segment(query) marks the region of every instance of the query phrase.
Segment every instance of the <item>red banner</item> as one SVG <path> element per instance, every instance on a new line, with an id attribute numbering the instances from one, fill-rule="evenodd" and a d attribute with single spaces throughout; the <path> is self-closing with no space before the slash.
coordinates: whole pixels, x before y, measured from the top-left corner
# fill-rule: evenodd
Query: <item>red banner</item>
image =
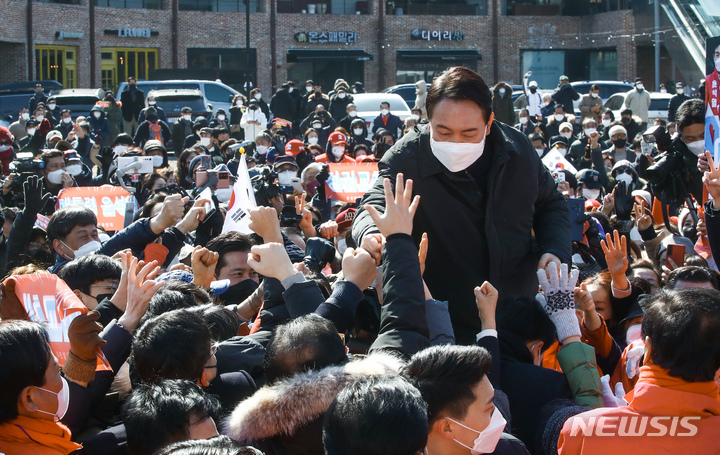
<path id="1" fill-rule="evenodd" d="M 133 196 L 123 188 L 109 185 L 105 185 L 97 187 L 75 187 L 62 189 L 59 193 L 56 205 L 56 210 L 70 205 L 78 204 L 90 209 L 97 215 L 97 225 L 107 231 L 118 231 L 123 229 L 127 201 L 136 202 Z"/>
<path id="2" fill-rule="evenodd" d="M 377 163 L 364 163 L 350 164 L 329 163 L 329 177 L 326 183 L 326 197 L 341 201 L 354 203 L 356 199 L 362 197 L 374 184 L 378 177 L 378 167 Z"/>
<path id="3" fill-rule="evenodd" d="M 14 317 L 38 322 L 44 325 L 49 335 L 51 348 L 61 367 L 67 359 L 70 348 L 68 329 L 74 318 L 89 311 L 82 302 L 69 288 L 65 282 L 53 274 L 45 273 L 35 273 L 24 275 L 15 275 L 6 279 L 3 284 L 6 288 L 12 282 L 14 286 L 14 294 L 25 313 L 26 318 L 20 318 L 16 310 Z M 98 370 L 109 370 L 110 366 L 100 349 L 98 349 Z M 15 305 L 12 295 L 6 294 L 3 299 L 3 304 Z"/>

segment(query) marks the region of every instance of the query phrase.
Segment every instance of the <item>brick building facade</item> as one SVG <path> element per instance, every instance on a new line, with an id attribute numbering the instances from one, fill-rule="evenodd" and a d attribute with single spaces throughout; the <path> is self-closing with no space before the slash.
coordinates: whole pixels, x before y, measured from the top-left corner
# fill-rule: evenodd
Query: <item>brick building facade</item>
<path id="1" fill-rule="evenodd" d="M 618 80 L 632 80 L 638 71 L 636 49 L 633 37 L 635 24 L 632 11 L 622 10 L 583 16 L 560 16 L 504 15 L 504 1 L 487 0 L 488 10 L 496 4 L 496 12 L 486 11 L 486 15 L 403 15 L 396 9 L 395 14 L 383 3 L 367 2 L 366 14 L 310 14 L 278 12 L 277 0 L 259 0 L 250 16 L 250 46 L 256 58 L 255 83 L 268 94 L 289 77 L 301 84 L 300 75 L 310 74 L 329 55 L 337 63 L 324 64 L 327 78 L 332 77 L 332 69 L 351 61 L 346 79 L 350 82 L 363 81 L 368 91 L 374 91 L 459 63 L 473 67 L 489 81 L 504 80 L 518 85 L 530 59 L 552 59 L 559 66 L 547 69 L 557 83 L 557 71 L 570 73 L 571 79 L 587 79 L 599 74 Z M 43 71 L 38 61 L 41 49 L 75 50 L 74 60 L 67 60 L 64 65 L 75 69 L 74 79 L 64 86 L 109 88 L 110 80 L 121 83 L 131 70 L 116 71 L 123 57 L 148 60 L 129 64 L 163 69 L 188 68 L 190 53 L 202 55 L 204 49 L 224 49 L 230 51 L 245 48 L 245 12 L 188 11 L 178 9 L 178 0 L 162 0 L 162 9 L 122 8 L 103 7 L 80 0 L 78 4 L 47 3 L 30 0 L 0 0 L 5 25 L 0 28 L 0 54 L 7 58 L 0 68 L 0 83 L 38 79 Z M 329 33 L 355 33 L 354 43 L 303 43 L 312 33 Z M 597 71 L 581 67 L 606 58 L 616 60 Z M 121 36 L 126 29 L 151 31 L 150 35 Z M 149 49 L 150 54 L 134 54 L 132 49 Z M 207 78 L 215 79 L 216 74 L 208 67 Z M 150 77 L 144 73 L 139 78 Z"/>

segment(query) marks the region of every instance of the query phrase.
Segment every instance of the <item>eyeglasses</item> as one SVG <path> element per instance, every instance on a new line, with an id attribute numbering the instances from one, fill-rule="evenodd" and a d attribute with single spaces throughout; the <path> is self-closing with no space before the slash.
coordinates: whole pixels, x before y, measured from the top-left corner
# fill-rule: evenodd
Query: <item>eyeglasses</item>
<path id="1" fill-rule="evenodd" d="M 614 140 L 621 138 L 626 139 L 627 137 L 627 135 L 623 133 L 619 133 L 612 136 L 611 139 Z"/>

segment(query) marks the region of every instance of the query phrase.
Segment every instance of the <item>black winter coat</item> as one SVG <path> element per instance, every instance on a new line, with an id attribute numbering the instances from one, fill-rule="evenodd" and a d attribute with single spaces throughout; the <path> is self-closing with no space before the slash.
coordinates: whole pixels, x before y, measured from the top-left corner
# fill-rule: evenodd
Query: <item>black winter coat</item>
<path id="1" fill-rule="evenodd" d="M 552 95 L 552 99 L 558 104 L 562 104 L 566 113 L 569 114 L 574 114 L 573 102 L 580 99 L 580 95 L 575 90 L 569 83 L 559 86 Z"/>
<path id="2" fill-rule="evenodd" d="M 439 162 L 430 149 L 430 135 L 427 125 L 418 125 L 387 152 L 379 163 L 379 177 L 374 186 L 364 197 L 360 207 L 370 204 L 384 211 L 385 204 L 383 179 L 387 177 L 394 184 L 397 173 L 402 172 L 406 178 L 414 181 L 414 193 L 422 197 L 414 222 L 413 237 L 417 246 L 423 233 L 428 233 L 431 244 L 428 254 L 424 278 L 435 299 L 449 302 L 450 313 L 458 344 L 472 344 L 481 328 L 473 293 L 473 288 L 488 279 L 499 291 L 500 295 L 533 296 L 537 291 L 536 267 L 540 253 L 552 253 L 569 264 L 571 254 L 570 221 L 568 208 L 550 173 L 541 162 L 528 138 L 514 128 L 494 122 L 487 140 L 484 153 L 493 155 L 484 202 L 474 178 L 465 172 L 451 173 Z M 378 231 L 368 213 L 359 208 L 352 227 L 353 240 L 360 245 L 365 234 Z M 533 248 L 532 230 L 534 229 L 540 252 Z M 480 257 L 479 250 L 487 250 L 487 257 Z"/>
<path id="3" fill-rule="evenodd" d="M 274 117 L 284 119 L 291 122 L 295 119 L 296 116 L 295 101 L 290 94 L 287 89 L 279 89 L 272 98 L 270 104 L 270 110 L 274 116 Z"/>

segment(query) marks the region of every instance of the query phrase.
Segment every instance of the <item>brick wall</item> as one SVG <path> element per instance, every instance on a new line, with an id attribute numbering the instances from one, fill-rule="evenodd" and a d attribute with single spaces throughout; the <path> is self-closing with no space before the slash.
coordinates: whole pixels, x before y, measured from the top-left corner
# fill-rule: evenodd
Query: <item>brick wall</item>
<path id="1" fill-rule="evenodd" d="M 478 71 L 493 83 L 493 47 L 491 16 L 384 16 L 384 30 L 380 30 L 378 2 L 372 1 L 369 15 L 318 15 L 276 13 L 276 52 L 274 58 L 277 83 L 287 79 L 287 49 L 363 49 L 373 56 L 373 60 L 365 62 L 364 79 L 368 91 L 375 91 L 396 83 L 397 49 L 476 49 L 483 57 L 478 63 Z M 164 10 L 123 9 L 95 7 L 95 80 L 90 81 L 89 13 L 88 0 L 81 0 L 81 5 L 67 5 L 33 2 L 33 35 L 35 44 L 76 46 L 78 50 L 78 87 L 100 86 L 101 47 L 134 47 L 159 49 L 159 68 L 172 68 L 171 0 L 165 0 Z M 528 49 L 575 49 L 616 48 L 619 62 L 618 79 L 633 79 L 636 72 L 636 47 L 631 37 L 635 26 L 631 10 L 582 17 L 540 16 L 498 16 L 498 79 L 520 84 L 522 51 Z M 178 62 L 180 69 L 187 66 L 187 48 L 245 48 L 245 12 L 228 13 L 180 11 L 178 18 Z M 270 30 L 270 0 L 264 0 L 263 12 L 251 14 L 251 47 L 257 49 L 257 84 L 268 94 L 276 89 L 270 87 L 273 64 Z M 0 29 L 0 42 L 25 44 L 25 2 L 21 0 L 0 0 L 0 5 L 10 18 L 9 25 Z M 296 32 L 311 30 L 347 30 L 357 32 L 357 42 L 349 45 L 297 43 L 294 38 Z M 417 28 L 436 30 L 461 30 L 465 38 L 461 41 L 427 41 L 410 39 L 410 32 Z M 147 28 L 159 32 L 158 36 L 147 38 L 124 38 L 104 35 L 104 29 Z M 16 80 L 27 65 L 25 56 L 17 62 L 18 68 L 0 73 L 0 81 Z M 86 32 L 83 40 L 58 40 L 54 33 L 59 30 Z M 22 57 L 21 52 L 14 48 L 12 55 Z"/>

